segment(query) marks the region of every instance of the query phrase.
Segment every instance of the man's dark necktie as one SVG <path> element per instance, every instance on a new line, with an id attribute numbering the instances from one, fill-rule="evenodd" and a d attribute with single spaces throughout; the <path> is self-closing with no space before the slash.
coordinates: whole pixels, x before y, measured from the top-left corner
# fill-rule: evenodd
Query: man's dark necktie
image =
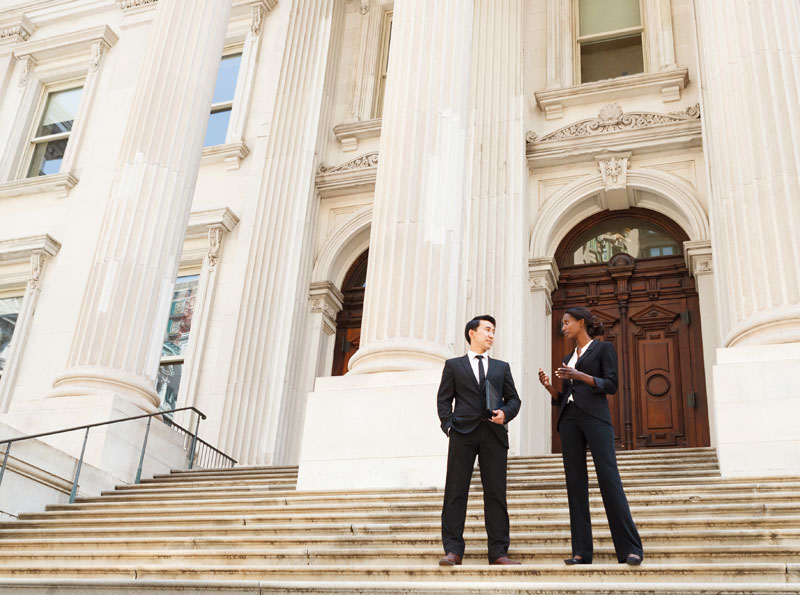
<path id="1" fill-rule="evenodd" d="M 476 359 L 478 359 L 479 384 L 481 387 L 484 385 L 486 377 L 484 368 L 482 360 L 483 360 L 483 355 L 476 355 Z"/>

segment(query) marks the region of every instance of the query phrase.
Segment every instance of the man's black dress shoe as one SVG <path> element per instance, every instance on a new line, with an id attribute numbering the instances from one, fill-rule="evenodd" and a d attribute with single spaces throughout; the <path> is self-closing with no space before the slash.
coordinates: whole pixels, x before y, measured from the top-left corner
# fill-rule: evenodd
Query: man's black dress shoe
<path id="1" fill-rule="evenodd" d="M 626 559 L 625 562 L 626 564 L 635 566 L 640 565 L 641 565 L 642 561 L 642 558 L 637 555 L 633 554 L 629 554 Z"/>
<path id="2" fill-rule="evenodd" d="M 566 565 L 591 564 L 591 561 L 588 561 L 581 558 L 575 557 L 563 560 Z"/>

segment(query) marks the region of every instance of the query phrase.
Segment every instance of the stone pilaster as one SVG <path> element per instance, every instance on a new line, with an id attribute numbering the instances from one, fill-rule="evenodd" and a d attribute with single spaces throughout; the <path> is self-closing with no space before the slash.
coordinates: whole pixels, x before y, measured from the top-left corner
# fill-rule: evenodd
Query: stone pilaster
<path id="1" fill-rule="evenodd" d="M 708 2 L 694 1 L 701 71 L 705 142 L 710 164 L 712 235 L 720 328 L 724 346 L 759 345 L 800 341 L 800 269 L 797 262 L 800 244 L 800 122 L 796 116 L 800 95 L 800 46 L 796 34 L 800 26 L 800 4 L 783 0 Z"/>
<path id="2" fill-rule="evenodd" d="M 344 3 L 340 0 L 296 0 L 291 5 L 274 110 L 266 150 L 265 166 L 257 200 L 241 313 L 238 320 L 220 433 L 221 449 L 240 461 L 252 464 L 296 462 L 306 393 L 312 389 L 312 382 L 304 379 L 314 372 L 305 373 L 310 267 L 313 260 L 312 244 L 319 201 L 314 185 L 315 174 L 330 134 L 330 87 L 336 71 L 344 19 Z"/>
<path id="3" fill-rule="evenodd" d="M 50 396 L 117 395 L 150 412 L 159 404 L 154 384 L 173 285 L 200 162 L 203 138 L 217 72 L 205 66 L 217 62 L 222 50 L 231 4 L 217 0 L 197 0 L 189 5 L 179 0 L 161 0 L 156 10 L 149 43 L 143 61 L 94 258 L 70 350 L 66 371 L 56 378 Z"/>
<path id="4" fill-rule="evenodd" d="M 400 0 L 395 3 L 383 123 L 370 244 L 370 262 L 366 288 L 361 349 L 351 358 L 351 370 L 357 373 L 439 368 L 444 359 L 463 347 L 462 321 L 458 320 L 464 293 L 459 283 L 459 248 L 465 206 L 466 150 L 473 11 L 473 3 L 460 0 Z"/>

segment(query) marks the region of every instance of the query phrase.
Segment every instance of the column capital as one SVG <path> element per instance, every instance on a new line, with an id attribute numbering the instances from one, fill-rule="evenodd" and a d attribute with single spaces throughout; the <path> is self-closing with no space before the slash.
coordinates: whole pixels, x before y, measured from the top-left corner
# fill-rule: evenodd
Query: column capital
<path id="1" fill-rule="evenodd" d="M 330 281 L 311 283 L 309 289 L 309 308 L 312 313 L 318 313 L 322 314 L 325 333 L 332 336 L 336 331 L 336 318 L 339 312 L 342 310 L 344 297 L 341 291 Z"/>
<path id="2" fill-rule="evenodd" d="M 683 243 L 684 256 L 688 271 L 691 276 L 697 276 L 713 273 L 713 265 L 711 240 L 700 240 L 698 241 L 687 241 Z"/>
<path id="3" fill-rule="evenodd" d="M 530 288 L 531 292 L 545 291 L 548 295 L 557 288 L 560 272 L 554 258 L 552 257 L 529 258 L 528 265 Z"/>

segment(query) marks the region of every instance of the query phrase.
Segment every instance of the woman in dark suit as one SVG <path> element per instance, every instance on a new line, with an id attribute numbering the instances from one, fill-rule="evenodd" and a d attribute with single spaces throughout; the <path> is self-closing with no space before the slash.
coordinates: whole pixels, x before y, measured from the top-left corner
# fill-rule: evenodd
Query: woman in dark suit
<path id="1" fill-rule="evenodd" d="M 576 350 L 565 357 L 561 366 L 554 374 L 563 381 L 561 391 L 557 391 L 544 371 L 539 368 L 539 381 L 552 396 L 552 404 L 558 408 L 557 428 L 561 438 L 563 463 L 566 477 L 572 541 L 572 557 L 565 560 L 565 564 L 591 564 L 593 555 L 592 532 L 590 515 L 586 447 L 590 448 L 618 562 L 634 565 L 642 564 L 643 555 L 641 540 L 632 518 L 617 467 L 614 439 L 614 430 L 606 396 L 617 392 L 617 358 L 612 343 L 594 339 L 604 333 L 604 328 L 598 319 L 586 308 L 576 307 L 567 310 L 562 319 L 562 331 L 565 337 L 576 341 Z"/>

